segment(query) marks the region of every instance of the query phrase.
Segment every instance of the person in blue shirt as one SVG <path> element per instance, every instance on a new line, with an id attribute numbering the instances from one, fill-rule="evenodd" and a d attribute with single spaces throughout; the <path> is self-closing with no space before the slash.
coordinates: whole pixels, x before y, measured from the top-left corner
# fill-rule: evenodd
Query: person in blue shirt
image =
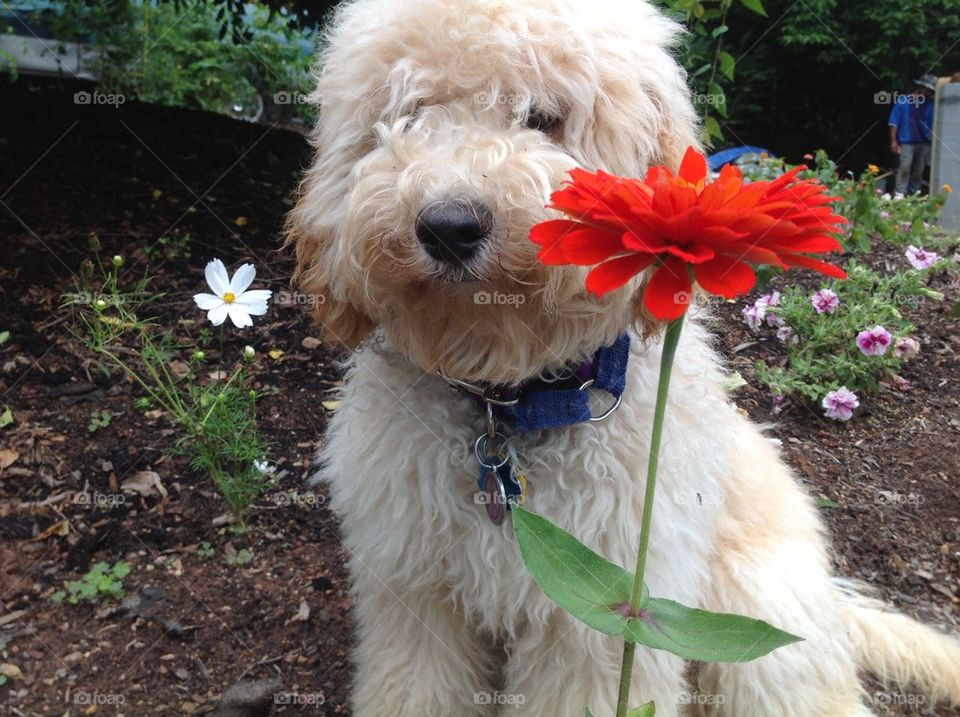
<path id="1" fill-rule="evenodd" d="M 920 191 L 924 170 L 930 162 L 934 103 L 932 99 L 936 89 L 937 77 L 929 73 L 914 81 L 914 91 L 909 95 L 896 95 L 888 121 L 891 152 L 900 158 L 896 174 L 895 189 L 896 193 L 904 195 Z"/>

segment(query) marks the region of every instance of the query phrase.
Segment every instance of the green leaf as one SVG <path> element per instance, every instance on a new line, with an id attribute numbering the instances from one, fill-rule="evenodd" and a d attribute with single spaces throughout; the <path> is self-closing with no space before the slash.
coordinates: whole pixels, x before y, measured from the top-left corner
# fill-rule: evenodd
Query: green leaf
<path id="1" fill-rule="evenodd" d="M 719 124 L 716 118 L 711 116 L 707 116 L 704 121 L 703 130 L 705 144 L 712 145 L 711 139 L 715 138 L 720 141 L 723 141 L 724 137 Z"/>
<path id="2" fill-rule="evenodd" d="M 730 53 L 721 50 L 718 54 L 718 58 L 719 68 L 722 74 L 730 80 L 733 81 L 734 77 L 736 61 Z"/>
<path id="3" fill-rule="evenodd" d="M 10 425 L 14 422 L 14 418 L 11 409 L 6 406 L 0 415 L 0 428 L 4 428 Z"/>
<path id="4" fill-rule="evenodd" d="M 5 330 L 0 333 L 0 345 L 5 344 L 9 340 L 10 336 L 10 330 Z"/>
<path id="5" fill-rule="evenodd" d="M 81 583 L 81 586 L 78 592 L 79 596 L 91 599 L 95 599 L 97 594 L 97 586 L 89 583 Z"/>
<path id="6" fill-rule="evenodd" d="M 743 6 L 756 13 L 766 17 L 767 13 L 764 8 L 762 4 L 761 0 L 740 0 Z"/>
<path id="7" fill-rule="evenodd" d="M 122 561 L 115 564 L 112 571 L 114 576 L 121 579 L 125 577 L 130 573 L 131 569 L 130 564 Z"/>
<path id="8" fill-rule="evenodd" d="M 625 639 L 656 649 L 663 649 L 686 659 L 709 662 L 745 662 L 767 654 L 775 649 L 803 639 L 778 629 L 760 620 L 737 615 L 710 612 L 686 607 L 671 600 L 653 598 L 642 608 L 640 617 L 629 621 Z"/>
<path id="9" fill-rule="evenodd" d="M 626 717 L 655 717 L 655 705 L 652 701 L 646 704 L 629 711 Z"/>
<path id="10" fill-rule="evenodd" d="M 839 507 L 839 504 L 831 499 L 827 498 L 817 498 L 816 503 L 817 507 L 824 508 L 835 508 Z"/>
<path id="11" fill-rule="evenodd" d="M 712 104 L 720 115 L 725 118 L 727 117 L 726 98 L 725 93 L 722 87 L 716 83 L 712 83 L 709 87 L 708 92 Z"/>
<path id="12" fill-rule="evenodd" d="M 621 605 L 629 606 L 633 579 L 628 572 L 592 551 L 570 535 L 544 518 L 518 507 L 512 509 L 514 531 L 525 566 L 537 583 L 553 601 L 577 618 L 600 632 L 613 635 L 622 635 L 627 627 L 627 616 L 616 609 Z"/>
<path id="13" fill-rule="evenodd" d="M 66 597 L 66 591 L 60 590 L 55 592 L 51 595 L 50 600 L 55 603 L 62 603 Z"/>

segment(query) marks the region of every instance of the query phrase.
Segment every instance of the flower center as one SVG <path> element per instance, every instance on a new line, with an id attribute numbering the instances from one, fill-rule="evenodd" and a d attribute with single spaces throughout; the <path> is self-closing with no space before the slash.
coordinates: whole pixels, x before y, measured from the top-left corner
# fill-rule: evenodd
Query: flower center
<path id="1" fill-rule="evenodd" d="M 234 302 L 236 298 L 235 294 L 231 292 L 226 292 L 223 297 L 225 303 L 229 304 Z"/>

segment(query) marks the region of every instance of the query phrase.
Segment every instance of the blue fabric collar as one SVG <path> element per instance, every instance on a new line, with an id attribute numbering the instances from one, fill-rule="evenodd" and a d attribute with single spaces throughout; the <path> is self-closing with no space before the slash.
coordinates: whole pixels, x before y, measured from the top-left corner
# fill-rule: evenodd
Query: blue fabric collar
<path id="1" fill-rule="evenodd" d="M 625 386 L 630 344 L 629 335 L 623 334 L 613 344 L 600 348 L 591 359 L 580 365 L 569 378 L 553 381 L 536 378 L 514 387 L 488 389 L 487 394 L 495 397 L 494 414 L 499 422 L 504 422 L 520 433 L 562 427 L 604 418 L 619 405 Z M 594 416 L 590 411 L 588 387 L 603 390 L 612 397 L 610 407 L 602 416 Z"/>

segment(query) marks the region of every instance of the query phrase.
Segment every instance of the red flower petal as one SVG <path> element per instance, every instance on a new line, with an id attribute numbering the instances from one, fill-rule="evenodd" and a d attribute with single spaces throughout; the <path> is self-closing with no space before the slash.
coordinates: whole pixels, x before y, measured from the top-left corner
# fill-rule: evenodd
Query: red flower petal
<path id="1" fill-rule="evenodd" d="M 692 147 L 688 147 L 683 158 L 679 169 L 678 176 L 690 183 L 695 185 L 702 184 L 706 178 L 707 170 L 707 164 L 704 156 L 699 153 Z"/>
<path id="2" fill-rule="evenodd" d="M 678 259 L 670 257 L 664 260 L 649 279 L 645 288 L 643 298 L 645 306 L 654 317 L 663 320 L 673 320 L 683 315 L 692 298 L 692 286 L 686 265 Z"/>
<path id="3" fill-rule="evenodd" d="M 597 296 L 601 296 L 624 285 L 637 274 L 652 264 L 655 258 L 653 255 L 639 254 L 635 254 L 627 256 L 615 258 L 600 264 L 587 274 L 586 281 L 586 289 Z"/>
<path id="4" fill-rule="evenodd" d="M 636 273 L 660 260 L 644 292 L 644 302 L 653 315 L 665 320 L 683 315 L 689 296 L 691 266 L 702 288 L 729 298 L 753 287 L 755 278 L 751 264 L 767 264 L 781 268 L 804 267 L 835 277 L 845 276 L 841 269 L 807 255 L 839 250 L 838 228 L 847 222 L 831 208 L 836 200 L 814 179 L 797 179 L 805 167 L 797 167 L 773 180 L 744 184 L 741 171 L 729 165 L 721 169 L 719 177 L 708 185 L 706 159 L 691 147 L 685 154 L 676 175 L 661 165 L 649 168 L 644 179 L 619 178 L 601 171 L 571 170 L 571 180 L 551 196 L 552 206 L 571 219 L 546 222 L 531 230 L 531 239 L 541 246 L 540 257 L 544 263 L 598 265 L 588 274 L 587 289 L 598 295 L 625 285 Z"/>
<path id="5" fill-rule="evenodd" d="M 542 247 L 537 256 L 542 263 L 550 265 L 566 264 L 591 265 L 602 261 L 619 252 L 624 251 L 624 246 L 618 233 L 567 220 L 553 220 L 538 224 L 531 229 L 530 238 Z"/>
<path id="6" fill-rule="evenodd" d="M 696 280 L 700 286 L 710 293 L 715 294 L 728 298 L 733 298 L 740 294 L 750 290 L 755 285 L 755 275 L 752 269 L 741 260 L 727 256 L 719 256 L 711 261 L 701 264 L 695 265 L 694 270 Z"/>
<path id="7" fill-rule="evenodd" d="M 781 257 L 788 266 L 798 266 L 811 269 L 825 275 L 839 279 L 846 279 L 847 276 L 844 270 L 839 267 L 808 257 L 800 255 L 782 255 Z"/>

